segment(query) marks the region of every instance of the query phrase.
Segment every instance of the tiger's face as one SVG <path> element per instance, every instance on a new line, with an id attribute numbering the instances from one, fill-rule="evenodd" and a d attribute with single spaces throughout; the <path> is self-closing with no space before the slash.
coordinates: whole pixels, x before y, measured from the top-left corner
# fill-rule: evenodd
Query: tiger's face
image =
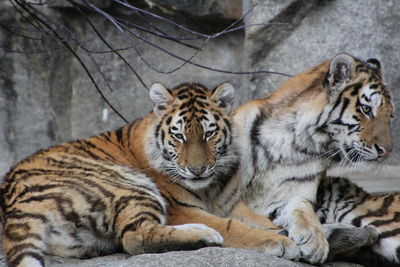
<path id="1" fill-rule="evenodd" d="M 365 62 L 360 61 L 348 55 L 344 54 L 341 59 L 336 57 L 331 63 L 330 68 L 330 75 L 328 74 L 325 85 L 329 87 L 332 99 L 333 108 L 330 116 L 330 121 L 327 128 L 332 137 L 332 141 L 331 145 L 336 154 L 335 160 L 340 162 L 343 166 L 356 166 L 360 164 L 373 166 L 375 162 L 379 162 L 386 158 L 392 149 L 392 141 L 390 131 L 390 122 L 393 112 L 393 107 L 388 89 L 384 84 L 382 78 L 381 66 L 378 60 L 374 59 L 370 59 Z"/>
<path id="2" fill-rule="evenodd" d="M 224 83 L 212 91 L 198 84 L 184 84 L 171 90 L 166 89 L 163 85 L 155 83 L 150 90 L 150 96 L 155 104 L 154 113 L 158 121 L 153 131 L 154 141 L 152 145 L 153 166 L 169 176 L 172 182 L 178 182 L 192 189 L 200 189 L 209 185 L 219 173 L 223 173 L 236 159 L 230 145 L 232 141 L 231 132 L 231 126 L 228 115 L 234 92 L 232 85 Z"/>

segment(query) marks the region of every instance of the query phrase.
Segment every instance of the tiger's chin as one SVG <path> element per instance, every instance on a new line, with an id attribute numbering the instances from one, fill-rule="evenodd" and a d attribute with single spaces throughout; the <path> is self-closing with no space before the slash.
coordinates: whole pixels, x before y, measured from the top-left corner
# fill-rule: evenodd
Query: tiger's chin
<path id="1" fill-rule="evenodd" d="M 207 187 L 211 184 L 213 180 L 213 176 L 211 175 L 212 176 L 202 177 L 189 177 L 191 178 L 185 177 L 181 177 L 181 181 L 185 186 L 185 187 L 189 188 L 193 190 L 199 190 L 203 189 Z"/>

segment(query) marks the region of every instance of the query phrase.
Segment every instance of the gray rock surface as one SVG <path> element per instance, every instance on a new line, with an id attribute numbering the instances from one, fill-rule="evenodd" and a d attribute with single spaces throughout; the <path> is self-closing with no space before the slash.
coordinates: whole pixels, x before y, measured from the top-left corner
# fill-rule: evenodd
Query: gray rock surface
<path id="1" fill-rule="evenodd" d="M 193 1 L 171 0 L 147 0 L 147 2 L 152 4 L 163 8 L 170 12 L 179 12 L 187 14 L 192 16 L 199 17 L 210 17 L 208 18 L 218 17 L 228 19 L 235 19 L 240 17 L 242 13 L 242 0 L 211 0 Z"/>
<path id="2" fill-rule="evenodd" d="M 213 266 L 232 267 L 253 266 L 276 267 L 306 267 L 311 265 L 299 262 L 293 262 L 276 257 L 267 256 L 262 253 L 243 249 L 225 248 L 204 248 L 193 251 L 189 251 L 171 252 L 159 254 L 144 254 L 135 256 L 131 256 L 127 254 L 119 254 L 82 260 L 74 259 L 69 259 L 57 257 L 48 257 L 46 260 L 46 266 L 63 267 L 74 267 L 76 266 L 85 267 L 150 267 L 154 266 L 161 267 L 209 267 Z M 322 265 L 324 267 L 357 267 L 362 266 L 356 264 L 341 262 L 333 262 Z M 0 258 L 0 267 L 6 266 L 4 258 Z"/>

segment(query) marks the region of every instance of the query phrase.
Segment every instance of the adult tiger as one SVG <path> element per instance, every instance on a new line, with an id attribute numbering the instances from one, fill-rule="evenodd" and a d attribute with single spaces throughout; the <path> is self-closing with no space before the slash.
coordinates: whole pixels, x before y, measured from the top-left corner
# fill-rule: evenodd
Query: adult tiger
<path id="1" fill-rule="evenodd" d="M 237 108 L 234 112 L 234 129 L 235 139 L 242 159 L 241 174 L 245 188 L 245 202 L 258 213 L 267 216 L 276 224 L 286 229 L 290 237 L 298 244 L 304 259 L 312 263 L 324 262 L 328 253 L 328 244 L 320 223 L 314 211 L 317 189 L 320 179 L 324 176 L 332 158 L 347 165 L 351 164 L 358 166 L 368 165 L 372 166 L 385 157 L 392 148 L 390 132 L 390 119 L 392 112 L 392 105 L 388 90 L 383 83 L 380 65 L 376 59 L 370 59 L 364 62 L 347 54 L 340 54 L 333 59 L 322 63 L 290 79 L 281 87 L 266 98 L 251 101 Z"/>
<path id="2" fill-rule="evenodd" d="M 262 228 L 276 228 L 269 220 L 250 211 L 240 200 L 239 180 L 236 175 L 238 159 L 231 143 L 231 125 L 228 114 L 234 91 L 230 84 L 224 83 L 212 91 L 198 84 L 183 84 L 170 91 L 157 82 L 150 88 L 150 97 L 155 104 L 154 111 L 147 116 L 119 129 L 86 139 L 63 144 L 40 151 L 14 166 L 5 177 L 1 192 L 1 204 L 4 227 L 3 246 L 9 266 L 44 266 L 44 254 L 81 258 L 111 253 L 121 249 L 131 254 L 189 249 L 217 245 L 257 249 L 271 255 L 292 259 L 299 257 L 299 250 L 291 239 L 269 231 L 259 230 L 232 218 L 236 218 Z"/>

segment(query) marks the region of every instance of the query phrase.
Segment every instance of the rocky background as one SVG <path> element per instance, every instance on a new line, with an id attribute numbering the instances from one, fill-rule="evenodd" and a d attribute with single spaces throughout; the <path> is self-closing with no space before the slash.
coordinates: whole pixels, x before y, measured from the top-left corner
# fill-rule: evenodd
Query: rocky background
<path id="1" fill-rule="evenodd" d="M 384 64 L 386 83 L 392 90 L 395 103 L 400 103 L 400 77 L 398 73 L 400 33 L 400 5 L 398 0 L 375 1 L 371 0 L 286 0 L 274 1 L 252 0 L 156 0 L 128 1 L 133 5 L 158 14 L 190 29 L 208 35 L 203 37 L 172 24 L 135 11 L 111 0 L 90 1 L 96 6 L 108 14 L 124 19 L 131 23 L 128 29 L 120 29 L 104 15 L 89 10 L 83 6 L 74 7 L 68 0 L 29 1 L 46 4 L 33 6 L 50 20 L 60 36 L 50 36 L 41 30 L 30 26 L 31 17 L 19 14 L 17 9 L 8 1 L 0 1 L 0 176 L 4 175 L 12 165 L 40 148 L 114 129 L 124 124 L 123 120 L 111 110 L 102 98 L 80 63 L 66 47 L 67 44 L 86 66 L 106 98 L 128 120 L 143 116 L 153 108 L 146 90 L 126 62 L 136 71 L 148 87 L 155 82 L 161 82 L 170 87 L 189 81 L 199 82 L 209 87 L 213 87 L 225 81 L 231 82 L 237 88 L 236 103 L 240 104 L 251 98 L 264 96 L 285 80 L 285 76 L 264 73 L 240 75 L 214 71 L 188 64 L 170 55 L 166 51 L 185 59 L 195 55 L 190 61 L 210 68 L 233 72 L 269 70 L 293 75 L 341 52 L 347 52 L 362 59 L 376 57 Z M 399 173 L 400 167 L 400 113 L 398 110 L 392 125 L 395 148 L 389 161 L 390 166 L 376 173 L 354 175 L 355 181 L 376 192 L 400 190 Z M 174 260 L 186 266 L 205 265 L 204 257 L 214 252 L 214 264 L 239 266 L 245 263 L 255 265 L 258 260 L 267 265 L 268 260 L 239 251 L 207 249 L 202 252 L 188 252 L 187 263 L 178 253 Z M 191 45 L 202 47 L 201 52 L 177 42 L 153 36 L 137 29 L 137 25 L 165 33 L 171 36 L 200 37 L 196 40 L 181 40 Z M 227 28 L 245 13 L 243 22 L 236 23 L 231 27 L 246 26 L 239 30 L 220 35 L 214 35 Z M 164 256 L 157 255 L 160 266 L 168 266 L 169 253 Z M 125 62 L 103 42 L 102 38 L 125 58 Z M 130 264 L 120 258 L 114 259 L 122 266 Z M 279 23 L 271 25 L 249 26 L 256 23 Z M 282 259 L 282 265 L 276 264 L 269 266 L 290 266 Z M 85 261 L 84 266 L 101 266 Z M 60 47 L 60 39 L 65 41 Z M 250 263 L 252 257 L 257 260 Z M 233 261 L 225 260 L 234 257 Z"/>

